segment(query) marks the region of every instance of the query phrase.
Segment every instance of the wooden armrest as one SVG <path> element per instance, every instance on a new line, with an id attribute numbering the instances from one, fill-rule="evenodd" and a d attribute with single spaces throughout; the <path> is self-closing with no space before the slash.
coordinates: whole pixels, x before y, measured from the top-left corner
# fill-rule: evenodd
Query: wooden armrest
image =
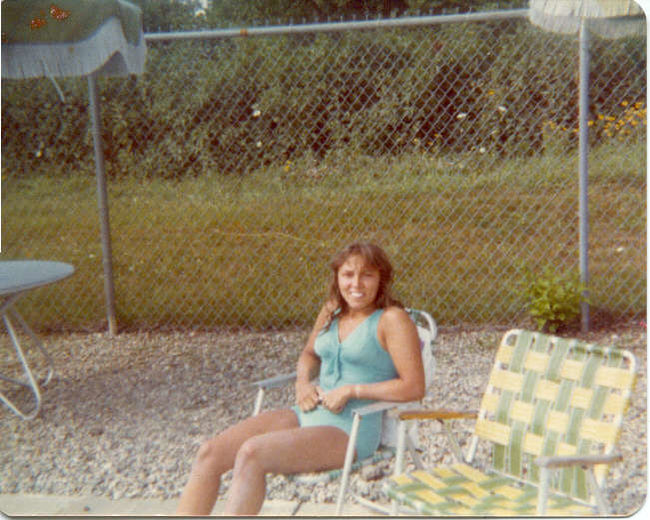
<path id="1" fill-rule="evenodd" d="M 622 454 L 618 453 L 611 453 L 613 454 L 591 455 L 559 456 L 543 456 L 536 459 L 535 463 L 541 467 L 548 468 L 557 468 L 577 465 L 588 466 L 600 464 L 609 464 L 623 460 Z"/>
<path id="2" fill-rule="evenodd" d="M 423 410 L 408 410 L 402 411 L 399 415 L 399 420 L 428 419 L 438 420 L 457 419 L 476 419 L 479 413 L 472 411 L 457 411 L 441 409 L 439 410 Z"/>
<path id="3" fill-rule="evenodd" d="M 541 467 L 540 478 L 539 498 L 536 513 L 539 516 L 544 516 L 546 512 L 551 475 L 551 469 L 572 466 L 581 466 L 584 470 L 587 467 L 599 464 L 609 464 L 623 459 L 621 453 L 612 453 L 610 454 L 580 455 L 568 456 L 544 456 L 537 458 L 534 462 Z M 590 470 L 587 474 L 587 481 L 592 490 L 599 512 L 605 516 L 609 516 L 609 508 L 606 499 L 602 494 L 595 476 Z"/>
<path id="4" fill-rule="evenodd" d="M 289 382 L 296 379 L 297 374 L 294 372 L 289 374 L 285 374 L 261 380 L 251 383 L 252 386 L 256 386 L 260 388 L 268 389 L 283 386 Z"/>
<path id="5" fill-rule="evenodd" d="M 409 403 L 405 402 L 385 401 L 377 401 L 377 402 L 354 409 L 353 413 L 355 413 L 362 416 L 367 415 L 372 413 L 381 412 L 398 408 L 400 406 L 408 405 Z M 412 402 L 411 405 L 417 405 L 417 402 Z"/>

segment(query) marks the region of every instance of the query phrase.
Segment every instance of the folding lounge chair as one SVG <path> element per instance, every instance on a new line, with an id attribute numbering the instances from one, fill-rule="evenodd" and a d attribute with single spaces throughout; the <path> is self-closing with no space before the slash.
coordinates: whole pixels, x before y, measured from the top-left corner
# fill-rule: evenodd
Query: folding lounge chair
<path id="1" fill-rule="evenodd" d="M 394 457 L 397 438 L 397 418 L 387 413 L 397 408 L 412 407 L 414 403 L 400 403 L 379 401 L 356 410 L 345 459 L 345 463 L 342 469 L 312 474 L 287 476 L 298 482 L 310 484 L 341 479 L 335 514 L 340 515 L 342 512 L 348 484 L 351 471 L 382 460 Z M 378 412 L 384 413 L 381 445 L 372 457 L 353 463 L 354 449 L 359 423 L 363 416 Z M 431 387 L 435 370 L 434 344 L 437 334 L 437 326 L 434 320 L 427 312 L 413 309 L 406 309 L 417 326 L 421 346 L 427 390 Z M 290 374 L 282 375 L 258 381 L 252 384 L 258 388 L 255 402 L 253 415 L 257 415 L 260 411 L 265 393 L 269 389 L 283 386 L 296 380 L 296 372 Z M 418 465 L 422 467 L 416 451 L 416 430 L 412 429 L 404 432 L 405 442 L 411 455 Z M 356 500 L 367 506 L 385 513 L 389 511 L 360 497 L 355 496 Z"/>
<path id="2" fill-rule="evenodd" d="M 432 515 L 511 516 L 542 515 L 567 517 L 579 515 L 608 514 L 608 506 L 602 492 L 608 465 L 622 458 L 614 449 L 635 380 L 635 358 L 627 351 L 520 330 L 511 330 L 503 336 L 478 414 L 472 414 L 476 421 L 467 459 L 452 465 L 403 473 L 403 443 L 398 442 L 395 475 L 388 480 L 383 489 L 393 501 L 393 514 L 397 514 L 405 505 L 409 511 Z M 446 421 L 455 417 L 467 418 L 471 414 L 446 411 L 414 411 L 401 413 L 398 437 L 403 437 L 405 425 L 414 418 Z M 472 463 L 479 441 L 488 443 L 491 455 L 481 469 Z"/>

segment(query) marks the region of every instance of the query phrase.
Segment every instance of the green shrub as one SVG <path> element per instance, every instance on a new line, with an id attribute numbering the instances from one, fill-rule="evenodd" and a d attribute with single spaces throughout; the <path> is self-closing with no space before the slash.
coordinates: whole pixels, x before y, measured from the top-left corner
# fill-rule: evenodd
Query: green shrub
<path id="1" fill-rule="evenodd" d="M 526 274 L 525 286 L 522 292 L 527 302 L 527 311 L 535 321 L 539 329 L 543 331 L 556 332 L 560 327 L 568 325 L 576 319 L 581 313 L 581 303 L 586 300 L 585 295 L 586 288 L 577 275 L 560 276 L 552 268 L 546 267 L 539 276 L 530 272 Z"/>

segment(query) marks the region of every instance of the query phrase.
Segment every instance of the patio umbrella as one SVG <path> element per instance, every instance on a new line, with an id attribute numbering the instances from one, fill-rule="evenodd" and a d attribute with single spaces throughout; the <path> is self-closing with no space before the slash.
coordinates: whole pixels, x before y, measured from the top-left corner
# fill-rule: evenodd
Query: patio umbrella
<path id="1" fill-rule="evenodd" d="M 644 12 L 634 0 L 529 0 L 529 18 L 532 23 L 548 31 L 569 34 L 579 33 L 580 43 L 579 126 L 579 183 L 580 245 L 580 267 L 581 281 L 587 286 L 589 281 L 588 262 L 588 159 L 589 79 L 589 33 L 594 33 L 604 38 L 613 39 L 641 33 L 645 23 Z M 585 333 L 589 328 L 589 306 L 585 300 L 582 304 L 582 329 Z"/>
<path id="2" fill-rule="evenodd" d="M 642 25 L 643 9 L 633 0 L 530 0 L 529 18 L 532 23 L 546 30 L 554 32 L 569 34 L 577 34 L 584 20 L 588 21 L 590 31 L 604 38 L 613 39 L 632 35 L 638 33 Z"/>
<path id="3" fill-rule="evenodd" d="M 53 79 L 57 77 L 86 76 L 88 80 L 90 109 L 94 142 L 94 152 L 103 257 L 104 280 L 107 316 L 110 334 L 116 334 L 117 326 L 115 314 L 111 243 L 103 148 L 101 138 L 100 100 L 98 95 L 97 75 L 120 76 L 143 73 L 146 53 L 146 46 L 142 31 L 142 12 L 138 7 L 121 0 L 2 0 L 2 77 L 16 79 L 46 77 Z"/>

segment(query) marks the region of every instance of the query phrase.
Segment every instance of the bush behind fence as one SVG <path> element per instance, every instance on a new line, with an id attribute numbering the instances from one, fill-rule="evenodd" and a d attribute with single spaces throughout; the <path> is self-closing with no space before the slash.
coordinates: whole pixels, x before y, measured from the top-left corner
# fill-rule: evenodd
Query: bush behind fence
<path id="1" fill-rule="evenodd" d="M 521 269 L 551 266 L 558 272 L 575 271 L 577 264 L 577 187 L 578 39 L 540 31 L 521 18 L 404 28 L 206 40 L 149 42 L 146 73 L 141 77 L 107 79 L 100 82 L 107 170 L 112 182 L 111 207 L 119 306 L 123 327 L 305 326 L 320 301 L 324 261 L 338 245 L 359 237 L 375 238 L 389 245 L 410 282 L 402 284 L 403 300 L 428 308 L 447 323 L 512 323 L 522 317 Z M 645 308 L 645 217 L 646 60 L 645 36 L 614 41 L 592 40 L 590 147 L 593 289 L 596 305 L 618 316 L 640 316 Z M 87 328 L 101 320 L 101 284 L 97 280 L 97 238 L 88 233 L 88 244 L 75 244 L 78 256 L 49 236 L 48 222 L 36 222 L 27 205 L 26 179 L 69 179 L 76 170 L 92 175 L 92 148 L 84 80 L 57 80 L 65 97 L 61 101 L 49 79 L 22 82 L 2 82 L 3 250 L 6 256 L 46 255 L 79 263 L 80 291 L 60 297 L 61 302 L 30 303 L 48 322 Z M 178 202 L 203 181 L 214 199 L 198 191 L 190 212 L 170 209 L 165 213 L 129 208 L 120 186 L 127 186 L 140 200 L 162 178 Z M 205 271 L 180 273 L 197 241 L 220 275 Z M 230 270 L 229 264 L 245 265 L 255 248 L 276 258 L 269 269 L 256 262 L 264 276 Z M 183 290 L 162 294 L 152 311 L 151 291 L 166 279 L 184 279 Z M 175 260 L 139 268 L 148 254 Z M 126 268 L 120 255 L 143 257 Z M 297 258 L 310 259 L 308 265 L 296 265 Z M 158 190 L 150 200 L 166 199 Z M 70 305 L 82 310 L 71 318 Z M 249 283 L 256 289 L 232 289 Z M 295 209 L 308 202 L 312 210 Z M 222 233 L 214 245 L 215 229 Z M 291 280 L 299 272 L 303 282 Z"/>

